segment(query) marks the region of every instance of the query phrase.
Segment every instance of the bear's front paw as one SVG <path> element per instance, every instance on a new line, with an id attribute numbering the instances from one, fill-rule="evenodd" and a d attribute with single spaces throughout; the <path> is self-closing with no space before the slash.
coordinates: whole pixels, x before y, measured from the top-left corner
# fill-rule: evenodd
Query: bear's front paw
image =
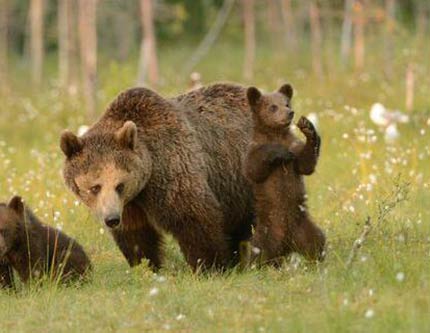
<path id="1" fill-rule="evenodd" d="M 314 126 L 311 121 L 310 121 L 305 117 L 302 116 L 297 123 L 297 126 L 302 132 L 306 137 L 312 137 L 316 135 L 316 130 Z"/>

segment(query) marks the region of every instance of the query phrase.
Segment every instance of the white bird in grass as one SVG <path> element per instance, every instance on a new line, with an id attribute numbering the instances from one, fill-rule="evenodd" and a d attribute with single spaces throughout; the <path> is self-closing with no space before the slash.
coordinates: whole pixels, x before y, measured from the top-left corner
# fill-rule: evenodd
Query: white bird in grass
<path id="1" fill-rule="evenodd" d="M 397 110 L 389 111 L 385 106 L 380 103 L 376 103 L 371 106 L 370 116 L 371 120 L 377 125 L 382 127 L 386 127 L 393 123 L 409 123 L 409 116 Z"/>
<path id="2" fill-rule="evenodd" d="M 370 112 L 370 118 L 372 121 L 374 123 L 384 130 L 385 134 L 385 138 L 386 142 L 393 142 L 398 138 L 400 134 L 397 127 L 398 123 L 409 123 L 409 116 L 397 110 L 389 111 L 385 106 L 380 103 L 376 103 L 372 105 Z"/>

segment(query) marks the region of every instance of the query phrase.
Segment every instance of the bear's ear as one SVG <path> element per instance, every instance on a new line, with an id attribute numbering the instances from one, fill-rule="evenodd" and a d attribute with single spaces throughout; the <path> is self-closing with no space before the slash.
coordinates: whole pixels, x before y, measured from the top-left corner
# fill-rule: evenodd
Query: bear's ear
<path id="1" fill-rule="evenodd" d="M 14 196 L 9 202 L 7 207 L 13 210 L 20 216 L 22 216 L 24 213 L 24 204 L 21 197 L 19 196 Z"/>
<path id="2" fill-rule="evenodd" d="M 247 90 L 247 95 L 248 103 L 249 103 L 251 107 L 253 107 L 257 104 L 260 99 L 262 95 L 260 91 L 255 87 L 249 87 Z"/>
<path id="3" fill-rule="evenodd" d="M 60 145 L 61 149 L 67 158 L 71 158 L 74 155 L 78 153 L 83 149 L 83 145 L 82 140 L 70 131 L 66 130 L 61 134 Z"/>
<path id="4" fill-rule="evenodd" d="M 121 145 L 132 150 L 134 150 L 137 142 L 137 127 L 133 121 L 126 121 L 122 127 L 115 134 L 118 141 Z"/>
<path id="5" fill-rule="evenodd" d="M 289 99 L 292 99 L 293 95 L 293 87 L 289 84 L 284 84 L 284 85 L 280 87 L 278 91 L 283 94 Z"/>

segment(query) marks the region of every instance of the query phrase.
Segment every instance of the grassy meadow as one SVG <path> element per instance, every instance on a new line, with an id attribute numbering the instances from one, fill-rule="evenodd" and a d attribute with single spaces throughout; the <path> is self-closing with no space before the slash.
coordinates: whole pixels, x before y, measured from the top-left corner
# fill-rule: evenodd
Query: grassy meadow
<path id="1" fill-rule="evenodd" d="M 287 80 L 297 88 L 293 103 L 298 116 L 317 112 L 322 140 L 322 155 L 316 173 L 307 179 L 310 211 L 326 232 L 329 246 L 326 261 L 316 266 L 308 265 L 297 256 L 287 260 L 281 269 L 264 268 L 240 272 L 233 270 L 224 274 L 194 275 L 186 265 L 174 241 L 168 238 L 165 265 L 159 274 L 154 274 L 144 265 L 131 270 L 109 235 L 65 187 L 61 174 L 63 157 L 59 147 L 59 135 L 64 128 L 75 130 L 87 122 L 81 98 L 63 93 L 57 86 L 55 56 L 45 66 L 46 81 L 37 89 L 29 85 L 27 63 L 16 59 L 11 67 L 10 88 L 0 94 L 0 201 L 6 201 L 14 194 L 21 194 L 42 220 L 62 229 L 79 240 L 91 257 L 95 268 L 91 282 L 81 286 L 64 287 L 49 283 L 38 286 L 21 286 L 16 293 L 0 292 L 0 332 L 344 332 L 430 332 L 430 213 L 426 205 L 430 203 L 430 68 L 428 43 L 398 41 L 392 61 L 393 77 L 384 76 L 384 59 L 378 47 L 380 40 L 369 36 L 365 71 L 358 73 L 349 67 L 343 69 L 330 46 L 324 54 L 325 76 L 318 79 L 310 69 L 309 51 L 294 55 L 272 53 L 269 48 L 259 47 L 254 81 L 246 83 L 242 78 L 242 49 L 235 43 L 218 43 L 196 69 L 202 74 L 203 82 L 232 81 L 255 85 L 271 91 Z M 406 64 L 412 61 L 415 65 L 415 102 L 410 123 L 399 126 L 400 138 L 392 144 L 385 144 L 383 132 L 369 120 L 369 107 L 378 101 L 392 109 L 404 109 Z M 137 60 L 119 64 L 102 57 L 99 64 L 98 110 L 100 114 L 117 93 L 135 84 Z M 177 47 L 162 45 L 159 53 L 163 80 L 158 90 L 163 96 L 172 96 L 187 90 L 188 81 L 180 78 L 180 67 L 193 50 L 187 46 Z M 347 262 L 354 242 L 360 235 L 368 215 L 373 226 L 351 265 Z M 410 51 L 421 44 L 418 53 Z"/>

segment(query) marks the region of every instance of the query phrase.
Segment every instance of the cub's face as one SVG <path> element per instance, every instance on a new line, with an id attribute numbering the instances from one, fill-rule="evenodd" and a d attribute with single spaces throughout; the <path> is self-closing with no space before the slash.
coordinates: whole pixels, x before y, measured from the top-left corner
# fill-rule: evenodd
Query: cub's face
<path id="1" fill-rule="evenodd" d="M 16 196 L 12 198 L 9 204 L 0 203 L 0 258 L 6 255 L 14 245 L 16 239 L 16 235 L 17 227 L 23 219 L 24 210 L 24 206 L 21 198 Z"/>
<path id="2" fill-rule="evenodd" d="M 142 190 L 150 177 L 152 164 L 149 153 L 141 144 L 138 148 L 137 135 L 137 129 L 134 123 L 128 121 L 115 133 L 105 133 L 89 134 L 80 138 L 69 132 L 63 133 L 61 140 L 61 147 L 66 157 L 63 173 L 67 185 L 85 205 L 89 207 L 98 219 L 104 222 L 107 227 L 114 228 L 120 226 L 124 206 L 138 195 Z"/>
<path id="3" fill-rule="evenodd" d="M 293 88 L 288 84 L 284 84 L 278 91 L 267 94 L 262 94 L 257 88 L 253 87 L 248 88 L 247 93 L 248 101 L 255 118 L 259 125 L 267 128 L 276 129 L 286 128 L 290 125 L 293 119 L 294 115 L 291 105 L 291 101 L 293 94 Z"/>

